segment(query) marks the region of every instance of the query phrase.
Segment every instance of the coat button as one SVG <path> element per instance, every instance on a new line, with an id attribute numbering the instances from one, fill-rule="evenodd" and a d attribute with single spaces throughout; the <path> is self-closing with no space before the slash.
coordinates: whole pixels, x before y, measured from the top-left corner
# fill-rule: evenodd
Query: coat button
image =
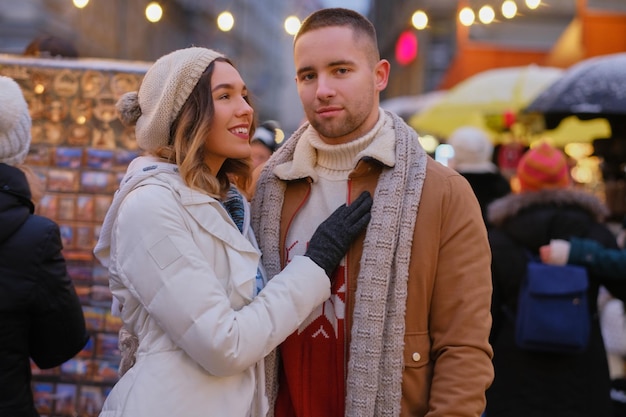
<path id="1" fill-rule="evenodd" d="M 421 358 L 421 356 L 418 352 L 414 352 L 412 355 L 412 358 L 414 362 L 418 362 Z"/>

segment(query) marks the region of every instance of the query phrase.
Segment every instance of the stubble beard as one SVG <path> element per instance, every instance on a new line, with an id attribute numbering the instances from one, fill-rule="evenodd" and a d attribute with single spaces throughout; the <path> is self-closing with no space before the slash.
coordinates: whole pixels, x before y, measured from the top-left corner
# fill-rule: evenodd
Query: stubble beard
<path id="1" fill-rule="evenodd" d="M 344 137 L 355 131 L 359 124 L 355 117 L 349 116 L 345 118 L 321 121 L 321 120 L 315 118 L 311 118 L 311 124 L 321 137 L 331 140 Z"/>

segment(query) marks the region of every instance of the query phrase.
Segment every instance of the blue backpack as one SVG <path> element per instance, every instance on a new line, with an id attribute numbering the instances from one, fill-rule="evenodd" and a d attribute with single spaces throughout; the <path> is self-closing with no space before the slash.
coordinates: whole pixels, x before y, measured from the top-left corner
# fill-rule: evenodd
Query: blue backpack
<path id="1" fill-rule="evenodd" d="M 591 319 L 588 307 L 588 300 L 587 291 L 589 284 L 586 268 L 573 265 L 558 266 L 545 264 L 532 258 L 527 265 L 527 273 L 522 281 L 519 293 L 516 323 L 516 344 L 523 349 L 537 351 L 567 353 L 575 353 L 585 351 L 588 345 L 591 323 Z"/>

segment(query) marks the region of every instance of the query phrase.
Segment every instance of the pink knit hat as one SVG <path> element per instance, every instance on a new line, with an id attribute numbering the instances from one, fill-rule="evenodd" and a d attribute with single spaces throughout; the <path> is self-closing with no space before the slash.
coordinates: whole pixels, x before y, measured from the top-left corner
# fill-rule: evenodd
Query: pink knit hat
<path id="1" fill-rule="evenodd" d="M 570 185 L 571 181 L 567 160 L 565 155 L 561 151 L 545 142 L 528 150 L 521 158 L 517 168 L 517 175 L 519 182 L 521 191 L 536 191 L 544 189 L 564 188 Z"/>

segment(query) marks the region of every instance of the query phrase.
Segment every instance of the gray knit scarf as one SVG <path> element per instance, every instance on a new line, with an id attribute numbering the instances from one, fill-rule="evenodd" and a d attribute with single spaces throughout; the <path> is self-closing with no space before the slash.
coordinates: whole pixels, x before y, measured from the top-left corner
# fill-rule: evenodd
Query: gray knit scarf
<path id="1" fill-rule="evenodd" d="M 394 168 L 385 168 L 381 174 L 375 193 L 371 220 L 367 229 L 358 277 L 347 379 L 346 417 L 385 416 L 399 416 L 401 405 L 401 386 L 404 363 L 403 356 L 408 272 L 415 222 L 426 172 L 427 156 L 419 144 L 416 132 L 394 114 L 386 113 L 393 121 L 396 139 L 396 163 Z M 308 126 L 306 124 L 297 130 L 270 160 L 261 174 L 252 204 L 252 223 L 263 254 L 263 263 L 270 278 L 281 271 L 279 251 L 279 213 L 281 212 L 286 184 L 272 174 L 275 166 L 292 159 L 296 144 Z M 278 387 L 276 351 L 266 358 L 266 385 L 272 411 Z"/>

